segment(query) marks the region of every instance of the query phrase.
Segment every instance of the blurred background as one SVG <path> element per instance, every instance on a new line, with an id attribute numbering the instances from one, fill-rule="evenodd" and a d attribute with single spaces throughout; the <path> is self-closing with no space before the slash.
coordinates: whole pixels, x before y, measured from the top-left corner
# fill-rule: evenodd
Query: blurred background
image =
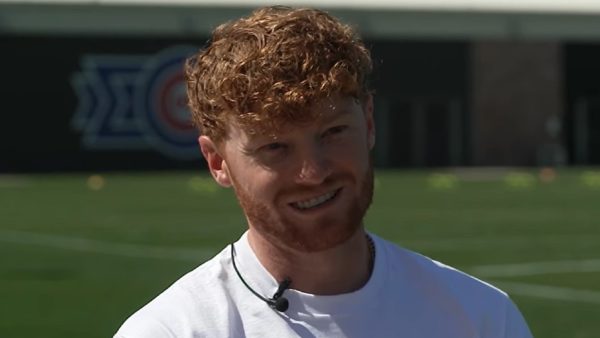
<path id="1" fill-rule="evenodd" d="M 600 310 L 600 131 L 600 1 L 557 1 L 377 0 L 365 1 L 278 1 L 277 3 L 322 8 L 356 27 L 372 52 L 375 67 L 372 84 L 375 91 L 377 143 L 373 156 L 378 169 L 375 202 L 368 216 L 367 227 L 375 233 L 492 282 L 508 292 L 522 310 L 536 337 L 598 337 Z M 185 59 L 204 45 L 216 26 L 272 1 L 128 0 L 42 0 L 34 1 L 0 0 L 0 325 L 0 337 L 104 337 L 112 335 L 126 317 L 188 271 L 212 256 L 245 231 L 244 219 L 231 192 L 217 188 L 207 174 L 196 143 L 197 133 L 189 122 L 182 65 Z"/>

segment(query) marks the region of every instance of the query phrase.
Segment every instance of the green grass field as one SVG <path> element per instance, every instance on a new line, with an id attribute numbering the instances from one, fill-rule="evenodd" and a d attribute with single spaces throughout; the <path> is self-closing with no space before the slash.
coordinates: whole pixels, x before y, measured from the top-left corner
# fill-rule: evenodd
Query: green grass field
<path id="1" fill-rule="evenodd" d="M 214 254 L 245 231 L 244 221 L 231 191 L 217 188 L 208 177 L 192 173 L 151 173 L 147 174 L 110 174 L 90 179 L 87 175 L 0 176 L 0 337 L 109 337 L 131 313 L 154 297 L 179 277 Z M 487 173 L 377 172 L 375 201 L 365 221 L 369 230 L 379 235 L 496 284 L 509 293 L 521 309 L 536 337 L 559 338 L 599 337 L 600 328 L 600 172 L 591 170 L 562 170 L 552 181 L 552 174 L 543 180 L 533 171 Z"/>

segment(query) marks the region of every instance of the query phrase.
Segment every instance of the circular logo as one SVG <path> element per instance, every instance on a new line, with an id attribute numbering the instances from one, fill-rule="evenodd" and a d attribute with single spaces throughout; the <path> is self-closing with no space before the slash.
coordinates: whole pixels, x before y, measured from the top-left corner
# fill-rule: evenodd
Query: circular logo
<path id="1" fill-rule="evenodd" d="M 136 93 L 136 113 L 147 141 L 151 144 L 160 152 L 167 156 L 183 159 L 197 159 L 201 156 L 197 142 L 198 133 L 191 123 L 191 115 L 187 105 L 187 99 L 185 79 L 183 72 L 183 66 L 186 58 L 196 51 L 196 48 L 187 46 L 177 46 L 163 50 L 148 61 L 142 71 Z"/>
<path id="2" fill-rule="evenodd" d="M 187 104 L 187 97 L 185 80 L 182 73 L 175 73 L 174 76 L 167 80 L 157 98 L 159 107 L 159 113 L 162 120 L 172 128 L 170 129 L 185 131 L 193 128 L 190 122 L 190 113 Z"/>

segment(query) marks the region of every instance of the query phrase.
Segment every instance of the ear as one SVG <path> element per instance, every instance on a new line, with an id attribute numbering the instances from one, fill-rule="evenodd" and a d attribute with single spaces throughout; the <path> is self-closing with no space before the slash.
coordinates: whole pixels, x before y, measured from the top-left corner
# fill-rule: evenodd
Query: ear
<path id="1" fill-rule="evenodd" d="M 363 110 L 365 114 L 366 123 L 367 129 L 367 136 L 368 146 L 371 151 L 375 144 L 375 137 L 376 133 L 375 129 L 374 112 L 373 96 L 369 93 L 363 103 Z"/>
<path id="2" fill-rule="evenodd" d="M 217 183 L 223 187 L 230 187 L 231 183 L 229 171 L 227 165 L 216 144 L 207 136 L 201 135 L 198 139 L 201 151 L 203 155 L 207 162 L 208 168 L 211 174 Z"/>

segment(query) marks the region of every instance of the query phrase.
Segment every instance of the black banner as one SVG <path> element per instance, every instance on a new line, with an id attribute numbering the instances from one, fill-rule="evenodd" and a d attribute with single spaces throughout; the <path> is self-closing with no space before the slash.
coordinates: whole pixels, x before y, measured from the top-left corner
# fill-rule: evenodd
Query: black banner
<path id="1" fill-rule="evenodd" d="M 47 171 L 169 169 L 197 168 L 204 165 L 197 144 L 197 131 L 189 123 L 189 112 L 186 105 L 185 86 L 182 68 L 185 58 L 195 52 L 204 40 L 129 38 L 0 36 L 2 50 L 1 63 L 3 79 L 0 85 L 3 100 L 0 132 L 1 142 L 0 172 Z"/>

